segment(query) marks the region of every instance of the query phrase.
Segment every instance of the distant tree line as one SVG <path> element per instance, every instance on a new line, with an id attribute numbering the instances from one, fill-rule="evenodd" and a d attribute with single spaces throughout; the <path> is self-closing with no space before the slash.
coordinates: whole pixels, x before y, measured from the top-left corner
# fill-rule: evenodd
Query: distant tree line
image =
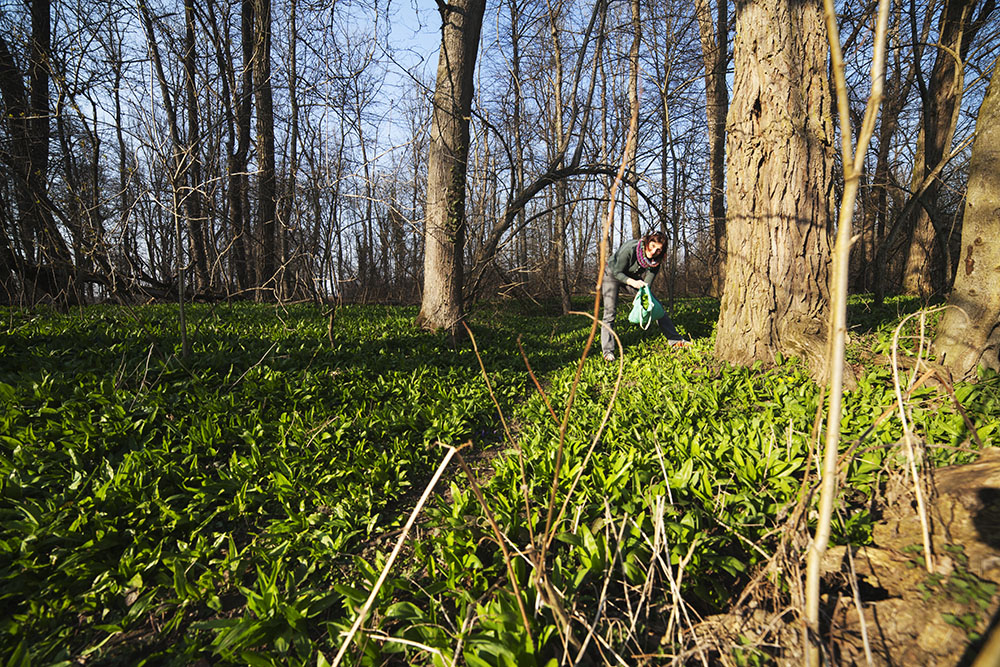
<path id="1" fill-rule="evenodd" d="M 239 3 L 143 0 L 134 6 L 28 0 L 0 13 L 0 300 L 13 304 L 176 298 L 286 300 L 341 298 L 418 301 L 424 297 L 429 168 L 436 83 L 409 55 L 397 28 L 398 6 L 355 0 L 323 5 L 297 0 L 243 0 Z M 631 108 L 639 109 L 638 143 L 628 162 L 611 245 L 654 227 L 665 230 L 674 242 L 662 289 L 671 294 L 723 294 L 733 220 L 765 198 L 777 216 L 826 217 L 836 204 L 838 164 L 825 48 L 808 15 L 775 1 L 599 0 L 550 2 L 502 0 L 484 7 L 474 49 L 461 227 L 451 268 L 462 303 L 498 295 L 557 299 L 567 310 L 570 295 L 593 288 L 600 220 L 612 176 L 621 159 Z M 995 0 L 931 0 L 893 5 L 886 96 L 863 178 L 852 261 L 852 289 L 882 296 L 901 291 L 927 297 L 948 292 L 958 269 L 964 197 L 975 120 L 1000 44 Z M 858 83 L 851 113 L 861 114 L 871 52 L 872 6 L 846 5 L 840 18 L 851 83 Z M 780 99 L 787 73 L 759 71 L 767 59 L 751 51 L 741 63 L 740 39 L 755 30 L 769 37 L 778 56 L 810 67 L 813 81 L 792 98 Z M 803 171 L 780 147 L 801 140 L 776 128 L 799 125 L 800 116 L 808 121 L 802 141 L 825 154 Z M 793 256 L 815 255 L 823 266 L 823 234 L 790 243 Z M 740 81 L 752 73 L 776 96 L 741 97 Z M 451 4 L 422 17 L 445 30 Z M 811 190 L 807 201 L 790 179 L 801 177 Z M 788 184 L 786 205 L 779 206 L 778 183 Z M 822 267 L 806 273 L 822 286 Z M 772 133 L 754 136 L 763 118 Z"/>

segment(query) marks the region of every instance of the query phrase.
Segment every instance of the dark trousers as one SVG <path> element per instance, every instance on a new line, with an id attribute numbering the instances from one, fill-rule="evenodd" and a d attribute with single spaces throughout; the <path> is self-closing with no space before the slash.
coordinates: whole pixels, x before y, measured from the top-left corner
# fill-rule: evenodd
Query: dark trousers
<path id="1" fill-rule="evenodd" d="M 612 331 L 616 313 L 619 291 L 622 285 L 611 272 L 609 266 L 605 271 L 602 284 L 603 318 L 602 316 L 601 339 L 602 354 L 615 353 L 616 349 Z M 662 318 L 656 321 L 662 334 L 672 341 L 678 341 L 683 340 L 676 330 L 669 315 L 665 314 Z M 629 293 L 634 294 L 635 290 L 629 288 Z"/>

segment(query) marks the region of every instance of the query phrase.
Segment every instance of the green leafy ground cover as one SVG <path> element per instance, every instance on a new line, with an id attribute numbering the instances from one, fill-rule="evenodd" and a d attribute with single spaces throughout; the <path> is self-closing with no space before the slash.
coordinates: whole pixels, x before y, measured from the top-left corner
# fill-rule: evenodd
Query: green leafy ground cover
<path id="1" fill-rule="evenodd" d="M 472 319 L 476 342 L 504 414 L 514 425 L 516 447 L 506 441 L 472 347 L 413 329 L 414 308 L 351 306 L 338 309 L 330 345 L 324 313 L 310 306 L 278 308 L 244 304 L 191 308 L 193 356 L 181 364 L 174 307 L 92 307 L 65 315 L 47 311 L 9 312 L 0 344 L 0 657 L 5 664 L 192 664 L 323 664 L 332 657 L 368 593 L 404 520 L 447 446 L 470 441 L 488 503 L 512 550 L 524 549 L 545 527 L 556 460 L 562 461 L 554 507 L 567 506 L 553 533 L 546 574 L 573 615 L 608 619 L 603 641 L 626 654 L 657 649 L 671 587 L 662 572 L 684 563 L 678 590 L 701 611 L 721 609 L 776 543 L 781 513 L 795 498 L 807 469 L 820 392 L 794 360 L 743 370 L 710 359 L 717 302 L 691 299 L 674 307 L 675 321 L 696 343 L 680 351 L 624 325 L 620 327 L 627 350 L 624 376 L 606 427 L 594 443 L 617 379 L 617 367 L 592 358 L 584 366 L 559 457 L 559 426 L 535 391 L 516 347 L 519 336 L 560 420 L 590 323 L 584 318 L 510 306 L 480 309 Z M 563 652 L 557 621 L 524 557 L 514 556 L 514 569 L 531 617 L 533 644 L 527 638 L 502 558 L 467 479 L 454 468 L 429 504 L 352 651 L 353 663 L 540 665 Z M 882 362 L 894 324 L 915 304 L 895 301 L 880 311 L 857 299 L 850 319 L 857 324 L 850 354 L 860 382 L 846 400 L 844 446 L 857 439 L 894 401 L 889 372 Z M 851 489 L 839 515 L 838 540 L 864 541 L 868 534 L 868 498 L 901 433 L 898 419 L 887 419 L 859 445 L 846 473 Z M 969 459 L 974 439 L 946 393 L 925 386 L 909 398 L 914 419 L 937 464 Z M 1000 384 L 995 377 L 955 389 L 984 444 L 997 444 Z M 644 600 L 651 610 L 638 624 L 628 610 Z"/>

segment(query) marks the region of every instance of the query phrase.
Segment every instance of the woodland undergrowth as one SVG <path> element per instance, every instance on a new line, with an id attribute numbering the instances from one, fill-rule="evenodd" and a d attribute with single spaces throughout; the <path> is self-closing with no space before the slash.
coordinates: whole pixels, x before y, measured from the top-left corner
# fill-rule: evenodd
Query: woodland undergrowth
<path id="1" fill-rule="evenodd" d="M 740 369 L 713 361 L 712 348 L 718 302 L 695 298 L 675 303 L 674 319 L 693 344 L 678 350 L 621 323 L 624 356 L 611 365 L 594 355 L 577 368 L 592 321 L 515 303 L 482 305 L 471 317 L 471 337 L 458 342 L 413 328 L 414 308 L 342 305 L 330 327 L 323 311 L 312 306 L 196 305 L 188 309 L 192 355 L 182 362 L 174 306 L 95 306 L 63 313 L 45 310 L 7 311 L 0 341 L 0 661 L 8 665 L 77 664 L 352 664 L 517 665 L 766 662 L 770 647 L 713 642 L 698 632 L 703 616 L 732 609 L 753 581 L 753 602 L 775 613 L 796 604 L 794 574 L 813 505 L 823 393 L 795 358 Z M 905 465 L 891 361 L 895 329 L 919 304 L 896 298 L 880 308 L 857 296 L 851 304 L 848 359 L 859 382 L 846 396 L 842 432 L 842 483 L 833 541 L 860 545 L 870 540 L 875 503 L 885 470 Z M 908 418 L 922 443 L 921 467 L 971 461 L 979 447 L 999 445 L 1000 380 L 995 376 L 952 386 L 925 352 L 934 317 L 905 320 L 897 348 Z"/>

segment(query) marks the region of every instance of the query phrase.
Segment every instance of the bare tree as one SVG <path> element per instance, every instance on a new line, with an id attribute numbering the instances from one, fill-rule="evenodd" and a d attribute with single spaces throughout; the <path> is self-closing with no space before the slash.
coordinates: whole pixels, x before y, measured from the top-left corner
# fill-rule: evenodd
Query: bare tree
<path id="1" fill-rule="evenodd" d="M 416 322 L 419 326 L 429 329 L 443 329 L 455 333 L 463 316 L 462 287 L 465 232 L 466 167 L 469 144 L 469 117 L 471 110 L 475 65 L 485 4 L 484 0 L 457 0 L 449 5 L 440 0 L 438 6 L 442 22 L 442 37 L 434 98 L 428 162 L 427 200 L 425 210 L 425 250 L 423 298 Z"/>
<path id="2" fill-rule="evenodd" d="M 206 289 L 209 283 L 209 277 L 202 203 L 201 137 L 198 109 L 198 99 L 195 66 L 197 56 L 195 42 L 196 22 L 194 0 L 184 0 L 185 20 L 185 30 L 183 62 L 187 103 L 187 139 L 185 152 L 188 157 L 188 166 L 186 173 L 188 180 L 188 191 L 185 198 L 189 228 L 189 243 L 194 263 L 195 276 L 198 289 Z"/>
<path id="3" fill-rule="evenodd" d="M 728 0 L 716 0 L 716 10 L 714 24 L 709 0 L 696 0 L 695 5 L 703 54 L 705 78 L 706 108 L 708 127 L 710 201 L 710 213 L 712 229 L 712 254 L 710 265 L 713 295 L 720 296 L 725 282 L 726 231 L 725 181 L 725 159 L 726 119 L 729 103 L 726 73 L 728 61 Z"/>
<path id="4" fill-rule="evenodd" d="M 257 117 L 256 121 L 257 133 L 258 165 L 257 173 L 258 229 L 261 238 L 259 287 L 268 288 L 273 296 L 277 290 L 277 248 L 275 148 L 273 98 L 271 74 L 271 35 L 272 21 L 270 0 L 254 0 L 254 49 L 253 54 L 254 94 Z M 257 291 L 258 299 L 264 298 L 265 291 Z"/>
<path id="5" fill-rule="evenodd" d="M 917 62 L 916 77 L 922 100 L 922 123 L 918 144 L 917 159 L 910 190 L 914 192 L 946 156 L 954 137 L 963 92 L 965 59 L 979 29 L 995 8 L 995 0 L 985 0 L 976 15 L 977 0 L 946 0 L 942 10 L 938 41 L 939 45 L 929 82 L 925 84 Z M 926 297 L 943 291 L 950 280 L 947 234 L 937 201 L 942 182 L 934 177 L 917 196 L 920 204 L 911 223 L 912 234 L 908 249 L 903 285 L 908 292 Z"/>
<path id="6" fill-rule="evenodd" d="M 13 254 L 12 239 L 6 241 L 6 247 L 0 250 L 4 273 L 17 272 L 30 299 L 43 297 L 69 301 L 77 298 L 71 282 L 73 261 L 69 248 L 57 227 L 47 193 L 50 130 L 49 81 L 49 53 L 51 41 L 50 18 L 51 9 L 50 0 L 31 0 L 30 5 L 30 23 L 29 52 L 26 72 L 19 69 L 7 42 L 0 35 L 0 90 L 5 110 L 4 116 L 11 139 L 11 149 L 3 158 L 14 181 L 14 196 L 20 216 L 20 240 L 24 259 L 19 263 Z M 15 286 L 8 277 L 3 280 L 9 290 Z"/>

